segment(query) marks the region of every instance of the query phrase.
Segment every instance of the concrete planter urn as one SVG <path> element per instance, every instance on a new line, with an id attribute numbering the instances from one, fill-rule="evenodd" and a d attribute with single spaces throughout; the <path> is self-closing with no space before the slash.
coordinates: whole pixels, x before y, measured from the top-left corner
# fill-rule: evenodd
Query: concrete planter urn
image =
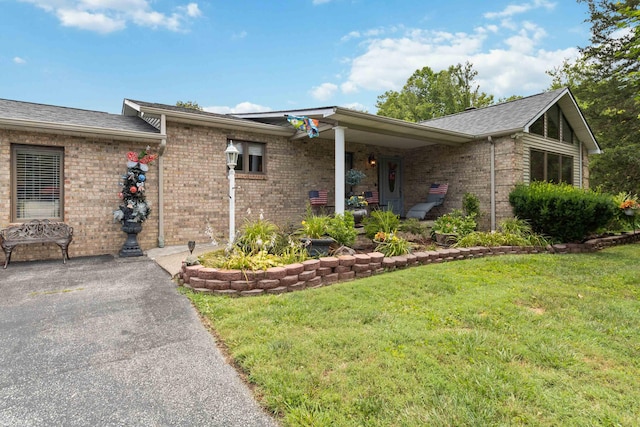
<path id="1" fill-rule="evenodd" d="M 330 246 L 336 241 L 330 237 L 318 238 L 310 238 L 306 237 L 301 239 L 306 248 L 308 254 L 312 257 L 321 257 L 329 255 Z"/>

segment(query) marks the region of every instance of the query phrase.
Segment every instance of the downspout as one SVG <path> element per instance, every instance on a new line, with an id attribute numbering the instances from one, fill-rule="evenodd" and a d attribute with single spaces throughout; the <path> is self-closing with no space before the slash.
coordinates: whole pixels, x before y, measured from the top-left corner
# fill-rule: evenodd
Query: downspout
<path id="1" fill-rule="evenodd" d="M 491 186 L 490 195 L 490 203 L 491 227 L 491 231 L 496 231 L 496 200 L 495 193 L 496 189 L 495 180 L 495 144 L 492 138 L 492 136 L 488 136 L 488 141 L 490 144 L 490 188 Z"/>
<path id="2" fill-rule="evenodd" d="M 334 180 L 335 198 L 335 213 L 340 214 L 344 214 L 345 206 L 345 198 L 344 200 L 345 191 L 345 127 L 341 126 L 337 126 L 333 128 L 335 133 L 335 176 Z"/>
<path id="3" fill-rule="evenodd" d="M 158 170 L 158 241 L 158 247 L 163 248 L 165 244 L 164 231 L 164 153 L 166 149 L 167 140 L 166 138 L 166 115 L 162 114 L 160 117 L 160 129 L 161 135 L 165 135 L 165 137 L 161 140 L 158 151 L 159 155 Z"/>
<path id="4" fill-rule="evenodd" d="M 581 140 L 579 143 L 579 154 L 580 152 L 579 159 L 579 184 L 580 182 L 579 188 L 583 188 L 584 187 L 583 178 L 583 144 Z"/>

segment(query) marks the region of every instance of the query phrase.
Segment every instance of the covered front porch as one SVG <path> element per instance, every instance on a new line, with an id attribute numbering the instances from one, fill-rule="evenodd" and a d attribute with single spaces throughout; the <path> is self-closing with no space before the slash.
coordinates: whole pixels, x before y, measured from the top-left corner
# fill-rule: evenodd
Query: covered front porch
<path id="1" fill-rule="evenodd" d="M 454 191 L 462 193 L 472 190 L 456 184 L 460 178 L 459 163 L 452 159 L 477 157 L 467 152 L 472 144 L 480 139 L 472 135 L 431 128 L 422 125 L 338 107 L 325 108 L 241 114 L 235 116 L 265 123 L 291 127 L 287 120 L 288 116 L 303 117 L 316 120 L 317 126 L 311 137 L 309 132 L 298 130 L 290 139 L 291 143 L 320 144 L 325 152 L 331 152 L 333 159 L 333 174 L 327 169 L 325 176 L 330 176 L 332 186 L 325 183 L 311 184 L 310 190 L 322 190 L 323 184 L 329 192 L 329 205 L 337 213 L 343 213 L 347 207 L 346 195 L 378 192 L 379 206 L 390 209 L 400 216 L 404 216 L 409 207 L 426 200 L 432 182 L 451 183 Z M 491 162 L 491 174 L 481 178 L 486 195 L 495 194 L 493 171 L 494 158 L 491 154 L 493 146 L 485 136 L 480 143 L 487 153 L 479 157 L 486 158 Z M 356 169 L 365 173 L 366 177 L 359 185 L 352 186 L 344 179 L 348 169 Z M 490 205 L 484 209 L 491 211 L 491 227 L 495 228 L 495 201 L 491 196 Z"/>

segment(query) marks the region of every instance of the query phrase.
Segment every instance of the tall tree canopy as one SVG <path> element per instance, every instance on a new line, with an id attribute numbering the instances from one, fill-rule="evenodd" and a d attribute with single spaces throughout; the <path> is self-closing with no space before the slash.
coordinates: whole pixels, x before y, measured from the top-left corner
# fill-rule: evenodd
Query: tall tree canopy
<path id="1" fill-rule="evenodd" d="M 459 64 L 437 72 L 428 67 L 416 70 L 406 83 L 401 91 L 388 91 L 378 97 L 376 104 L 378 115 L 416 122 L 459 112 L 471 107 L 482 107 L 494 104 L 493 96 L 479 91 L 479 86 L 473 83 L 477 73 L 469 62 L 463 65 Z"/>
<path id="2" fill-rule="evenodd" d="M 203 109 L 197 102 L 193 101 L 177 101 L 175 106 L 202 111 Z"/>
<path id="3" fill-rule="evenodd" d="M 592 157 L 591 170 L 591 185 L 612 193 L 623 192 L 640 193 L 640 78 L 638 57 L 640 53 L 639 30 L 640 11 L 638 10 L 639 0 L 616 1 L 600 0 L 577 0 L 588 4 L 592 31 L 591 45 L 581 48 L 581 57 L 574 63 L 565 62 L 561 67 L 549 72 L 553 79 L 552 88 L 569 85 L 604 152 L 600 155 Z"/>

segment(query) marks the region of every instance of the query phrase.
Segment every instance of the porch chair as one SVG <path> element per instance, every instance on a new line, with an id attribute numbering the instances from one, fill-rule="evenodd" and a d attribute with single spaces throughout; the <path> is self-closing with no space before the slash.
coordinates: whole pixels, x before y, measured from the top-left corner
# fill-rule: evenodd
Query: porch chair
<path id="1" fill-rule="evenodd" d="M 375 208 L 379 208 L 379 192 L 374 190 L 375 191 L 365 191 L 364 193 L 365 201 L 366 199 L 368 205 L 371 209 Z"/>
<path id="2" fill-rule="evenodd" d="M 313 212 L 317 213 L 322 211 L 326 208 L 328 201 L 328 190 L 310 190 L 309 193 L 309 202 L 311 206 Z"/>
<path id="3" fill-rule="evenodd" d="M 448 184 L 442 184 L 432 183 L 430 187 L 426 202 L 416 204 L 406 213 L 406 218 L 416 218 L 423 221 L 427 213 L 435 207 L 443 204 L 445 196 L 448 190 Z"/>

